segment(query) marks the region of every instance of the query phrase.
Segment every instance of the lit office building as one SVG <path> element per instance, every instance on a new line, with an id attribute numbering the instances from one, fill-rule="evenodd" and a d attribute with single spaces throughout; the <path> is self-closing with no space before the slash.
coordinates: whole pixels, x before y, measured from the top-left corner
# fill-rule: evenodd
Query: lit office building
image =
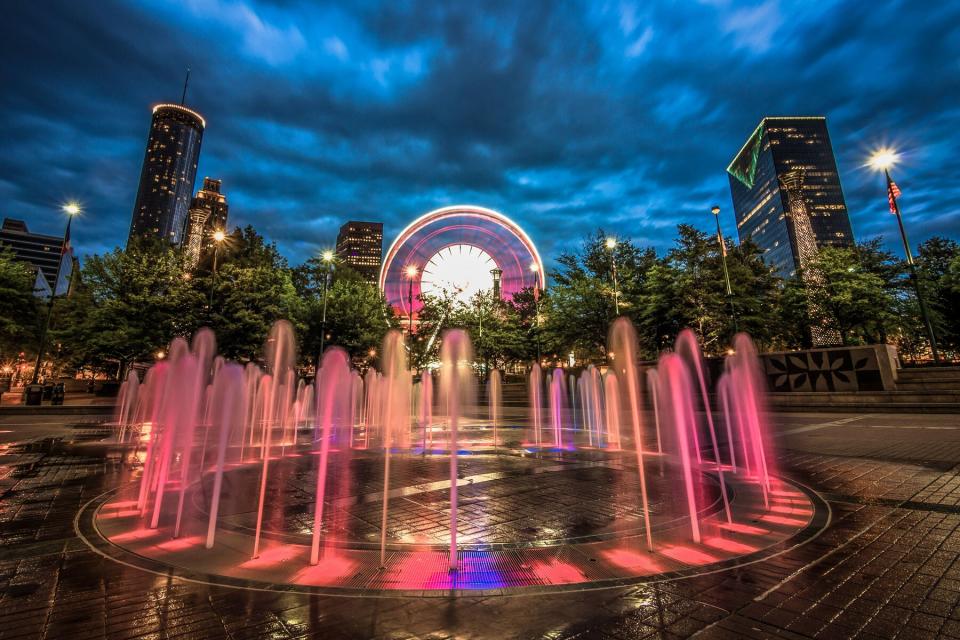
<path id="1" fill-rule="evenodd" d="M 154 107 L 151 124 L 128 241 L 137 237 L 158 237 L 180 247 L 187 229 L 188 214 L 198 163 L 205 122 L 199 114 L 181 105 L 173 104 L 161 104 Z"/>
<path id="2" fill-rule="evenodd" d="M 221 180 L 205 177 L 203 186 L 192 200 L 188 214 L 188 226 L 184 249 L 192 266 L 196 266 L 204 249 L 210 245 L 214 231 L 226 231 L 227 220 L 229 207 L 225 196 L 221 191 Z"/>
<path id="3" fill-rule="evenodd" d="M 383 224 L 375 222 L 350 221 L 341 226 L 337 239 L 336 250 L 338 261 L 362 275 L 364 279 L 372 283 L 377 283 L 380 271 L 382 256 Z"/>
<path id="4" fill-rule="evenodd" d="M 821 117 L 769 117 L 763 119 L 727 169 L 739 236 L 743 240 L 749 237 L 764 250 L 764 260 L 783 277 L 793 277 L 815 254 L 817 248 L 828 245 L 850 246 L 854 240 L 825 118 Z"/>

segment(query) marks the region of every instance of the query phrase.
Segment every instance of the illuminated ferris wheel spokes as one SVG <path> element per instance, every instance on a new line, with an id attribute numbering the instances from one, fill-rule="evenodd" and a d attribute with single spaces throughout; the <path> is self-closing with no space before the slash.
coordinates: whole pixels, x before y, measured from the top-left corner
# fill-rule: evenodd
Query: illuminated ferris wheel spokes
<path id="1" fill-rule="evenodd" d="M 445 292 L 454 294 L 457 299 L 467 302 L 478 292 L 492 288 L 493 284 L 491 271 L 498 268 L 497 264 L 487 252 L 473 245 L 465 244 L 455 244 L 443 248 L 431 257 L 423 269 L 420 282 L 420 290 L 425 295 L 440 295 Z"/>

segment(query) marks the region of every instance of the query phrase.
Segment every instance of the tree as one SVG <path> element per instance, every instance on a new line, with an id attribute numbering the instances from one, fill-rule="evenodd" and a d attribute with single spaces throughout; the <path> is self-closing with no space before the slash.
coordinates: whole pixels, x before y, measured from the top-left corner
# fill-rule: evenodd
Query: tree
<path id="1" fill-rule="evenodd" d="M 960 255 L 956 255 L 951 261 L 944 274 L 940 279 L 940 302 L 945 310 L 944 317 L 944 327 L 948 346 L 956 352 L 960 347 Z"/>
<path id="2" fill-rule="evenodd" d="M 204 322 L 216 333 L 219 352 L 226 357 L 239 361 L 254 361 L 260 358 L 263 345 L 273 324 L 282 318 L 291 321 L 301 337 L 304 329 L 305 304 L 297 294 L 291 271 L 273 243 L 267 243 L 251 226 L 238 229 L 226 239 L 217 255 L 217 270 L 213 271 L 213 256 L 209 253 L 204 257 L 191 281 L 194 294 L 208 298 Z"/>
<path id="3" fill-rule="evenodd" d="M 376 285 L 365 280 L 359 273 L 345 265 L 339 264 L 331 265 L 314 256 L 292 270 L 293 283 L 299 295 L 303 298 L 305 306 L 304 330 L 302 340 L 304 357 L 314 363 L 319 356 L 323 323 L 323 310 L 324 282 L 330 275 L 330 283 L 327 289 L 326 334 L 330 337 L 323 340 L 324 347 L 336 345 L 346 349 L 356 364 L 361 365 L 370 362 L 370 350 L 379 348 L 387 331 L 400 326 L 399 322 L 387 305 L 384 296 Z"/>
<path id="4" fill-rule="evenodd" d="M 748 333 L 761 348 L 768 348 L 780 339 L 776 323 L 771 321 L 776 309 L 781 305 L 782 283 L 772 270 L 762 259 L 763 251 L 752 239 L 748 238 L 728 251 L 727 260 L 736 315 L 736 330 Z M 729 332 L 733 329 L 733 318 L 727 317 L 725 330 Z"/>
<path id="5" fill-rule="evenodd" d="M 288 270 L 268 265 L 250 266 L 229 262 L 219 268 L 214 288 L 212 309 L 208 324 L 216 333 L 219 352 L 226 357 L 240 362 L 260 360 L 264 342 L 273 324 L 280 319 L 289 319 L 297 329 L 302 330 L 302 317 L 301 302 L 296 293 Z"/>
<path id="6" fill-rule="evenodd" d="M 736 330 L 750 332 L 760 343 L 771 342 L 774 334 L 769 316 L 780 294 L 778 280 L 762 259 L 762 252 L 750 239 L 737 246 L 725 239 L 729 249 L 726 258 L 732 294 L 727 296 L 720 248 L 715 237 L 708 235 L 689 225 L 680 224 L 675 245 L 662 260 L 656 261 L 648 270 L 641 291 L 637 323 L 642 353 L 649 358 L 655 358 L 659 352 L 672 344 L 680 330 L 690 326 L 702 338 L 704 351 L 716 353 L 727 349 Z"/>
<path id="7" fill-rule="evenodd" d="M 164 243 L 142 241 L 132 243 L 125 251 L 118 249 L 102 256 L 92 256 L 85 261 L 81 273 L 81 285 L 59 305 L 59 312 L 55 314 L 53 338 L 63 345 L 63 355 L 76 364 L 90 364 L 121 378 L 129 364 L 139 360 L 152 360 L 157 352 L 165 349 L 174 336 L 191 334 L 198 324 L 197 310 L 202 308 L 202 298 L 192 285 L 182 255 Z"/>
<path id="8" fill-rule="evenodd" d="M 480 374 L 485 375 L 493 368 L 505 370 L 535 357 L 535 348 L 531 350 L 530 337 L 523 323 L 519 307 L 507 301 L 494 298 L 492 291 L 481 291 L 474 295 L 469 304 L 459 303 L 454 306 L 450 326 L 457 326 L 466 329 L 471 336 L 476 361 L 480 366 Z"/>
<path id="9" fill-rule="evenodd" d="M 585 238 L 578 253 L 565 253 L 558 258 L 559 268 L 552 276 L 552 285 L 542 304 L 543 325 L 542 340 L 547 352 L 561 354 L 573 351 L 578 361 L 601 362 L 605 360 L 607 329 L 616 316 L 616 302 L 619 301 L 620 313 L 636 320 L 642 314 L 641 303 L 642 293 L 648 270 L 657 260 L 652 249 L 639 249 L 630 240 L 619 239 L 612 250 L 606 247 L 606 234 L 599 228 L 594 234 Z M 614 284 L 614 263 L 616 267 L 616 288 Z"/>
<path id="10" fill-rule="evenodd" d="M 941 349 L 955 351 L 960 347 L 960 303 L 960 299 L 952 290 L 952 267 L 960 257 L 960 246 L 954 241 L 936 235 L 918 246 L 916 262 L 921 291 L 924 296 Z"/>
<path id="11" fill-rule="evenodd" d="M 897 286 L 894 276 L 896 271 L 889 263 L 891 259 L 879 250 L 879 244 L 868 243 L 857 247 L 821 247 L 810 267 L 817 270 L 822 277 L 816 282 L 806 283 L 811 321 L 836 330 L 840 335 L 844 345 L 877 342 L 883 341 L 897 318 Z"/>
<path id="12" fill-rule="evenodd" d="M 367 358 L 370 350 L 379 348 L 388 330 L 399 326 L 399 322 L 387 307 L 385 298 L 376 286 L 357 277 L 342 277 L 339 272 L 327 292 L 327 315 L 326 332 L 329 338 L 324 341 L 325 346 L 339 346 L 344 348 L 356 363 Z M 303 335 L 304 353 L 315 359 L 319 355 L 320 339 L 322 328 L 322 292 L 307 299 L 306 329 Z"/>
<path id="13" fill-rule="evenodd" d="M 33 290 L 36 274 L 27 264 L 16 260 L 12 251 L 0 246 L 0 359 L 5 360 L 13 359 L 23 350 L 36 348 L 39 325 L 42 316 L 40 306 Z"/>
<path id="14" fill-rule="evenodd" d="M 439 358 L 440 336 L 445 329 L 458 326 L 456 318 L 458 301 L 452 292 L 444 291 L 439 295 L 421 294 L 418 298 L 421 304 L 417 317 L 416 333 L 411 344 L 411 365 L 418 369 L 422 369 L 432 362 L 436 362 Z"/>

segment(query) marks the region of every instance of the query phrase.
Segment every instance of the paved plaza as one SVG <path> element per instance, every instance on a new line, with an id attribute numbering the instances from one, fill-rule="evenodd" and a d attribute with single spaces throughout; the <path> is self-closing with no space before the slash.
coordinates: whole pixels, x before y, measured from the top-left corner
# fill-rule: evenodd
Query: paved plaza
<path id="1" fill-rule="evenodd" d="M 716 571 L 648 580 L 624 586 L 590 585 L 558 592 L 538 589 L 503 595 L 408 597 L 368 594 L 349 596 L 264 588 L 254 583 L 240 589 L 171 572 L 151 571 L 121 558 L 108 558 L 77 535 L 82 508 L 94 498 L 132 479 L 139 471 L 119 449 L 101 443 L 108 430 L 76 416 L 0 416 L 0 638 L 457 638 L 531 638 L 626 639 L 651 637 L 748 638 L 920 638 L 960 637 L 960 420 L 954 415 L 862 414 L 797 414 L 774 416 L 779 474 L 812 490 L 827 504 L 824 526 L 803 543 L 754 562 Z M 531 511 L 542 507 L 544 523 L 555 515 L 551 507 L 519 502 L 515 508 L 529 518 Z M 561 496 L 565 478 L 550 476 Z M 590 470 L 586 477 L 602 480 L 606 471 Z M 536 474 L 516 482 L 536 483 Z"/>

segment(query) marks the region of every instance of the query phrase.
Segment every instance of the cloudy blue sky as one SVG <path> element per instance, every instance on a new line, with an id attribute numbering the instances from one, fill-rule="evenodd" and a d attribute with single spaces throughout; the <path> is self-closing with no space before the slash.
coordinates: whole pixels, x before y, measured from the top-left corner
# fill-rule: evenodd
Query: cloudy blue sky
<path id="1" fill-rule="evenodd" d="M 0 36 L 4 73 L 0 104 L 0 216 L 24 218 L 35 231 L 61 232 L 60 202 L 78 197 L 87 211 L 75 227 L 74 244 L 83 255 L 125 243 L 153 103 L 179 99 L 184 69 L 193 68 L 188 103 L 207 118 L 199 174 L 222 178 L 235 224 L 253 224 L 296 263 L 333 242 L 339 224 L 349 218 L 385 221 L 387 241 L 415 216 L 442 205 L 469 202 L 499 209 L 522 223 L 546 256 L 576 245 L 585 233 L 599 226 L 662 250 L 670 244 L 678 221 L 710 229 L 709 205 L 723 206 L 725 231 L 735 233 L 725 167 L 763 115 L 826 115 L 857 239 L 884 234 L 893 249 L 897 239 L 880 178 L 861 167 L 871 148 L 894 142 L 906 155 L 895 176 L 903 191 L 902 205 L 915 242 L 937 233 L 960 239 L 960 212 L 956 158 L 960 140 L 960 2 L 693 1 L 657 2 L 366 2 L 330 4 L 292 0 L 74 1 L 8 0 Z"/>

